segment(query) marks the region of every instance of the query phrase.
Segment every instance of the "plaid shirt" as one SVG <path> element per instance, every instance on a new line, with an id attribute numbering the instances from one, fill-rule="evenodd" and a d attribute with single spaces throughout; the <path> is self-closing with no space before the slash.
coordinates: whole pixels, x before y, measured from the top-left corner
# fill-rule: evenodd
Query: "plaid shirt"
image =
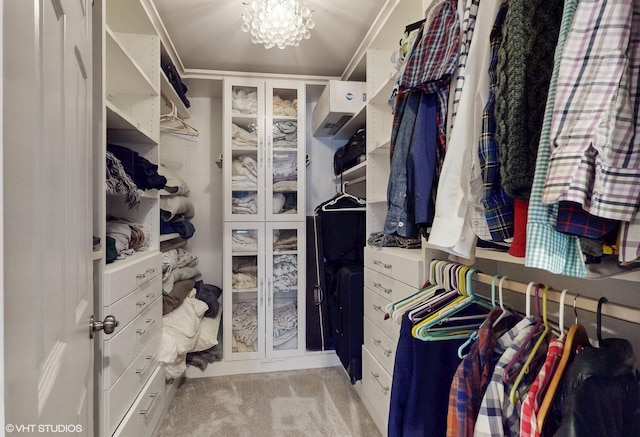
<path id="1" fill-rule="evenodd" d="M 447 419 L 447 437 L 472 437 L 476 420 L 484 392 L 495 366 L 494 351 L 496 340 L 496 335 L 493 324 L 502 312 L 502 308 L 496 308 L 489 313 L 486 320 L 478 330 L 478 338 L 471 346 L 468 353 L 458 367 L 452 381 L 450 392 Z"/>
<path id="2" fill-rule="evenodd" d="M 507 365 L 515 355 L 520 346 L 534 327 L 535 319 L 531 317 L 520 320 L 511 330 L 499 337 L 496 343 L 495 351 L 500 357 L 495 367 L 481 403 L 473 434 L 476 437 L 489 437 L 508 436 L 517 437 L 519 430 L 519 416 L 521 404 L 520 400 L 514 406 L 509 399 L 509 393 L 512 387 L 503 383 L 502 376 Z M 523 352 L 525 357 L 531 346 L 530 344 Z M 512 369 L 517 370 L 517 365 Z"/>
<path id="3" fill-rule="evenodd" d="M 479 143 L 479 159 L 483 183 L 483 196 L 482 203 L 484 207 L 484 213 L 492 240 L 497 242 L 501 242 L 513 237 L 513 224 L 514 220 L 513 201 L 506 193 L 500 183 L 499 158 L 499 148 L 495 137 L 496 127 L 496 122 L 494 114 L 495 100 L 496 70 L 498 59 L 498 51 L 502 38 L 502 30 L 508 6 L 506 0 L 500 7 L 494 23 L 490 38 L 490 59 L 489 70 L 490 86 L 488 99 L 482 114 L 482 131 Z"/>
<path id="4" fill-rule="evenodd" d="M 558 212 L 556 228 L 559 231 L 567 234 L 580 236 L 593 239 L 601 239 L 604 235 L 616 230 L 620 222 L 618 221 L 594 216 L 585 211 L 581 205 L 571 202 L 561 201 L 558 206 Z"/>
<path id="5" fill-rule="evenodd" d="M 465 80 L 465 72 L 466 64 L 475 27 L 480 0 L 467 0 L 458 6 L 465 5 L 462 14 L 463 17 L 461 25 L 461 36 L 459 44 L 459 53 L 457 69 L 454 80 L 455 84 L 452 93 L 453 100 L 449 116 L 449 128 L 453 127 Z"/>
<path id="6" fill-rule="evenodd" d="M 579 2 L 562 54 L 552 121 L 551 144 L 553 148 L 543 196 L 543 203 L 555 203 L 561 200 L 577 202 L 593 215 L 623 221 L 630 221 L 640 202 L 640 136 L 636 130 L 640 128 L 636 106 L 638 102 L 638 76 L 640 64 L 637 21 L 635 25 L 636 40 L 631 39 L 634 12 L 640 5 L 638 0 L 620 0 L 605 2 Z"/>
<path id="7" fill-rule="evenodd" d="M 555 230 L 557 211 L 557 205 L 546 205 L 542 203 L 543 190 L 551 153 L 549 145 L 550 139 L 552 113 L 555 102 L 555 92 L 561 55 L 564 47 L 564 42 L 569 32 L 575 10 L 578 4 L 578 0 L 565 0 L 560 32 L 556 48 L 554 63 L 554 69 L 550 84 L 538 151 L 533 184 L 529 201 L 526 246 L 526 253 L 525 266 L 530 267 L 545 269 L 557 274 L 580 277 L 585 277 L 587 273 L 582 257 L 578 237 L 563 234 Z"/>
<path id="8" fill-rule="evenodd" d="M 564 345 L 564 340 L 555 338 L 549 341 L 546 359 L 529 390 L 522 404 L 520 426 L 520 437 L 540 437 L 540 432 L 537 427 L 537 414 L 540 408 L 541 402 L 552 376 L 555 371 L 563 353 Z"/>

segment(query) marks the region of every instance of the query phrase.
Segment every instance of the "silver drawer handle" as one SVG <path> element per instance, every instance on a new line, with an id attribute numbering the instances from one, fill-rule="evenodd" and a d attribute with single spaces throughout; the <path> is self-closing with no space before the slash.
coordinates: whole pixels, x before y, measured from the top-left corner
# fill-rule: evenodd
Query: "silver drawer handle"
<path id="1" fill-rule="evenodd" d="M 152 300 L 155 298 L 155 294 L 151 293 L 148 293 L 146 296 L 147 299 Z"/>
<path id="2" fill-rule="evenodd" d="M 147 408 L 142 410 L 140 410 L 140 414 L 144 417 L 144 421 L 152 410 L 155 405 L 158 398 L 159 392 L 154 392 L 156 393 L 152 393 L 148 396 L 152 398 L 151 402 Z"/>
<path id="3" fill-rule="evenodd" d="M 386 387 L 382 385 L 379 380 L 379 374 L 378 374 L 371 372 L 370 371 L 370 375 L 373 377 L 380 387 L 383 394 L 386 395 L 389 391 L 390 390 L 389 387 Z"/>
<path id="4" fill-rule="evenodd" d="M 382 306 L 377 305 L 373 304 L 372 305 L 373 309 L 383 314 L 383 315 L 386 314 L 384 310 L 383 312 Z"/>
<path id="5" fill-rule="evenodd" d="M 142 336 L 147 332 L 147 328 L 154 324 L 156 320 L 155 318 L 151 319 L 147 319 L 146 322 L 147 326 L 143 329 L 141 328 L 136 330 L 136 333 L 141 336 Z"/>
<path id="6" fill-rule="evenodd" d="M 387 349 L 385 349 L 383 345 L 381 340 L 373 338 L 370 339 L 374 342 L 374 344 L 381 348 L 385 356 L 389 357 L 392 353 L 394 351 Z"/>
<path id="7" fill-rule="evenodd" d="M 392 293 L 392 289 L 383 287 L 381 283 L 375 283 L 374 281 L 373 285 L 375 288 L 383 290 L 385 293 L 390 294 Z"/>
<path id="8" fill-rule="evenodd" d="M 144 307 L 147 303 L 144 301 L 137 301 L 136 304 L 137 306 Z"/>
<path id="9" fill-rule="evenodd" d="M 392 265 L 391 264 L 387 264 L 381 261 L 377 260 L 372 260 L 373 264 L 381 266 L 384 268 L 389 269 L 391 269 Z"/>
<path id="10" fill-rule="evenodd" d="M 156 269 L 154 268 L 148 268 L 144 273 L 140 273 L 136 274 L 136 279 L 143 279 L 150 275 L 154 273 Z"/>
<path id="11" fill-rule="evenodd" d="M 140 369 L 136 370 L 137 376 L 142 377 L 146 374 L 148 370 L 152 368 L 154 364 L 156 356 L 156 354 L 149 356 L 146 357 L 146 361 L 148 361 L 148 364 L 142 369 Z"/>

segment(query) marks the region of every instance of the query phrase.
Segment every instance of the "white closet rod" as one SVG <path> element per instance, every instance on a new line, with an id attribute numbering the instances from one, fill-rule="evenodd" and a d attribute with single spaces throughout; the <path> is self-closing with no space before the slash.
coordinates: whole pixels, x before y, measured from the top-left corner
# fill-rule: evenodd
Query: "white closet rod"
<path id="1" fill-rule="evenodd" d="M 640 323 L 640 309 L 610 302 L 610 300 L 602 305 L 601 310 L 602 315 L 614 318 L 636 324 Z M 594 313 L 597 313 L 598 300 L 570 293 L 566 293 L 565 306 L 573 307 L 574 303 L 574 297 L 576 297 L 576 308 Z M 522 294 L 526 294 L 527 284 L 507 279 L 503 281 L 503 288 Z M 476 273 L 473 279 L 482 284 L 492 285 L 493 276 L 482 273 Z M 547 295 L 547 299 L 554 302 L 559 303 L 561 292 L 550 288 Z"/>

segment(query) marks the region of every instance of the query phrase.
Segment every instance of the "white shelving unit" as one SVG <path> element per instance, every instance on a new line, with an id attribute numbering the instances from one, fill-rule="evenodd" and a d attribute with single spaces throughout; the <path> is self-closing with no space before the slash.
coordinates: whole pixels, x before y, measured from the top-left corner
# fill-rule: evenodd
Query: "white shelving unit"
<path id="1" fill-rule="evenodd" d="M 160 73 L 160 39 L 141 0 L 97 0 L 93 8 L 94 70 L 94 106 L 96 150 L 94 154 L 95 172 L 94 231 L 101 239 L 100 251 L 94 251 L 94 293 L 102 309 L 96 317 L 100 320 L 112 314 L 120 324 L 112 335 L 104 335 L 97 354 L 96 406 L 100 412 L 99 423 L 100 435 L 137 436 L 150 437 L 158 424 L 165 404 L 164 387 L 164 375 L 156 356 L 160 348 L 162 317 L 161 260 L 159 230 L 159 196 L 157 190 L 139 190 L 140 202 L 138 208 L 130 208 L 124 195 L 106 195 L 105 170 L 107 143 L 127 147 L 153 163 L 159 163 Z M 109 215 L 142 225 L 149 237 L 149 248 L 122 259 L 106 264 L 106 219 Z"/>

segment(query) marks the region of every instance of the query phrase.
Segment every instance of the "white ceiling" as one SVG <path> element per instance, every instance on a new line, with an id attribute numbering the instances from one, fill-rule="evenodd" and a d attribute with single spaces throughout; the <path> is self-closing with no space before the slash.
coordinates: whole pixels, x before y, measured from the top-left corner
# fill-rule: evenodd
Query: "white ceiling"
<path id="1" fill-rule="evenodd" d="M 389 0 L 308 0 L 307 4 L 313 12 L 313 18 L 316 23 L 309 40 L 303 40 L 298 47 L 289 47 L 283 50 L 276 47 L 269 49 L 251 43 L 249 34 L 241 31 L 241 15 L 245 7 L 243 3 L 250 0 L 152 0 L 165 27 L 171 41 L 187 74 L 200 70 L 223 72 L 232 71 L 299 75 L 313 77 L 341 77 L 376 18 Z M 356 80 L 365 80 L 362 76 Z"/>

